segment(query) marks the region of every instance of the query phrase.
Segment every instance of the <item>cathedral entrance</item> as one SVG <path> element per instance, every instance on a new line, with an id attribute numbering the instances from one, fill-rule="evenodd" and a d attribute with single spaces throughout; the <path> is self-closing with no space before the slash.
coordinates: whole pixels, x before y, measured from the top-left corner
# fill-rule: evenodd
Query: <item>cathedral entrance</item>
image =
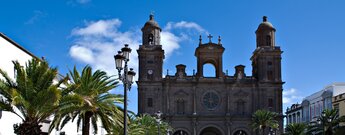
<path id="1" fill-rule="evenodd" d="M 173 133 L 175 134 L 172 135 L 188 135 L 188 133 L 187 132 L 182 130 L 179 130 Z"/>
<path id="2" fill-rule="evenodd" d="M 222 135 L 221 130 L 220 132 L 217 128 L 213 127 L 208 127 L 204 129 L 203 129 L 200 134 L 201 135 Z"/>
<path id="3" fill-rule="evenodd" d="M 232 135 L 248 135 L 245 131 L 241 130 L 239 130 L 237 131 Z"/>

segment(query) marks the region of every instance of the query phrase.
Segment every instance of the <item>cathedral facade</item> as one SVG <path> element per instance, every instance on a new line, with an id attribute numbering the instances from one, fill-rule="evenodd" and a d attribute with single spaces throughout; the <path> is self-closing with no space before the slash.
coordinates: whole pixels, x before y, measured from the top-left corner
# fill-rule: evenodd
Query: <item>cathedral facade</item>
<path id="1" fill-rule="evenodd" d="M 259 25 L 256 31 L 256 47 L 250 60 L 252 61 L 252 76 L 246 76 L 243 64 L 235 67 L 235 73 L 232 75 L 225 74 L 223 70 L 223 53 L 225 49 L 219 39 L 217 43 L 209 42 L 203 43 L 201 39 L 195 51 L 195 55 L 197 64 L 197 72 L 190 75 L 186 74 L 186 65 L 180 64 L 176 66 L 176 73 L 173 75 L 167 75 L 163 77 L 163 60 L 165 56 L 162 47 L 163 43 L 160 42 L 160 35 L 161 29 L 151 14 L 149 21 L 147 21 L 142 29 L 142 44 L 137 51 L 139 60 L 138 99 L 138 113 L 141 114 L 145 113 L 154 115 L 158 111 L 162 111 L 164 120 L 174 128 L 173 135 L 235 135 L 239 134 L 248 135 L 258 134 L 250 126 L 252 114 L 259 109 L 266 109 L 275 112 L 281 115 L 277 119 L 279 123 L 279 130 L 275 133 L 280 134 L 283 130 L 282 103 L 282 92 L 284 83 L 281 78 L 281 48 L 275 45 L 275 29 L 271 23 L 267 21 L 267 17 L 263 17 L 263 22 Z M 204 77 L 203 65 L 212 64 L 215 68 L 215 77 Z"/>

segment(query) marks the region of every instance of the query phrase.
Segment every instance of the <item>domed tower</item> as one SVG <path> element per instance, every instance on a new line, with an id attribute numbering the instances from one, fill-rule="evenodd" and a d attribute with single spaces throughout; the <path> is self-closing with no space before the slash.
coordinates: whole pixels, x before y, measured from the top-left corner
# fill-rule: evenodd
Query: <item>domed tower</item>
<path id="1" fill-rule="evenodd" d="M 138 112 L 139 114 L 143 112 L 148 113 L 154 114 L 157 110 L 162 110 L 162 93 L 160 93 L 162 89 L 161 83 L 162 79 L 163 67 L 164 51 L 160 42 L 160 35 L 161 29 L 158 24 L 154 19 L 154 16 L 151 14 L 148 21 L 146 22 L 141 30 L 142 32 L 142 45 L 140 45 L 138 51 L 137 49 L 138 55 L 139 66 L 138 90 Z M 153 90 L 160 92 L 158 93 L 152 93 Z"/>
<path id="2" fill-rule="evenodd" d="M 251 57 L 253 70 L 252 73 L 253 77 L 256 79 L 257 89 L 257 96 L 255 97 L 258 102 L 257 109 L 266 109 L 277 113 L 282 114 L 282 94 L 283 86 L 284 82 L 282 82 L 281 71 L 281 61 L 282 57 L 281 56 L 282 52 L 279 46 L 275 46 L 275 32 L 276 30 L 270 22 L 268 22 L 267 17 L 263 16 L 263 21 L 258 27 L 256 31 L 256 35 L 257 47 L 253 53 L 253 56 Z M 283 124 L 283 119 L 282 115 L 279 116 L 282 116 L 278 118 L 280 130 L 282 131 Z"/>
<path id="3" fill-rule="evenodd" d="M 281 56 L 282 52 L 278 46 L 275 46 L 275 32 L 276 30 L 270 22 L 268 22 L 267 17 L 263 15 L 263 21 L 258 27 L 255 33 L 256 33 L 257 48 L 255 50 L 251 59 L 252 61 L 253 71 L 253 75 L 258 81 L 265 82 L 281 82 Z"/>
<path id="4" fill-rule="evenodd" d="M 142 39 L 143 45 L 150 46 L 156 45 L 160 45 L 160 35 L 161 29 L 158 24 L 154 19 L 154 17 L 152 13 L 149 18 L 149 21 L 147 21 L 142 29 L 141 28 L 142 34 Z"/>
<path id="5" fill-rule="evenodd" d="M 275 45 L 275 32 L 276 30 L 271 23 L 267 21 L 267 17 L 265 16 L 263 16 L 263 21 L 258 27 L 258 28 L 255 33 L 256 33 L 256 37 L 257 47 L 274 47 Z"/>

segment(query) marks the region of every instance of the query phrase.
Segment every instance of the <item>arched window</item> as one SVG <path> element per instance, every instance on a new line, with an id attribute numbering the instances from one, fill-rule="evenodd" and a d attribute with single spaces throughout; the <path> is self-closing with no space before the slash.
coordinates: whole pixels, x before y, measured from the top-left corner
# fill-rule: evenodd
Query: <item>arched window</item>
<path id="1" fill-rule="evenodd" d="M 236 133 L 235 131 L 233 135 L 247 135 L 247 133 L 243 130 L 237 130 Z"/>
<path id="2" fill-rule="evenodd" d="M 243 115 L 245 114 L 245 102 L 242 100 L 238 100 L 237 103 L 237 108 L 238 114 Z"/>
<path id="3" fill-rule="evenodd" d="M 176 131 L 175 131 L 173 135 L 188 135 L 188 133 L 186 131 L 182 130 L 178 130 Z"/>
<path id="4" fill-rule="evenodd" d="M 149 107 L 153 107 L 153 99 L 152 98 L 148 98 L 147 101 L 147 106 Z"/>
<path id="5" fill-rule="evenodd" d="M 271 46 L 271 37 L 272 36 L 268 35 L 266 37 L 266 44 L 267 46 Z"/>
<path id="6" fill-rule="evenodd" d="M 178 99 L 177 102 L 177 114 L 184 114 L 185 112 L 185 101 L 182 99 Z"/>
<path id="7" fill-rule="evenodd" d="M 269 69 L 272 68 L 273 63 L 270 61 L 269 62 L 268 60 L 267 65 Z"/>
<path id="8" fill-rule="evenodd" d="M 271 110 L 272 109 L 274 105 L 273 104 L 273 98 L 268 98 L 268 106 Z"/>
<path id="9" fill-rule="evenodd" d="M 269 61 L 267 63 L 267 70 L 268 68 L 267 75 L 267 79 L 269 80 L 273 80 L 273 73 L 272 69 L 273 71 L 272 63 L 273 62 Z"/>
<path id="10" fill-rule="evenodd" d="M 208 64 L 204 64 L 203 67 L 203 76 L 206 77 L 216 77 L 216 73 L 215 66 L 213 64 L 207 63 Z"/>
<path id="11" fill-rule="evenodd" d="M 149 33 L 148 40 L 149 45 L 153 45 L 154 37 L 155 36 L 151 33 L 150 35 Z"/>

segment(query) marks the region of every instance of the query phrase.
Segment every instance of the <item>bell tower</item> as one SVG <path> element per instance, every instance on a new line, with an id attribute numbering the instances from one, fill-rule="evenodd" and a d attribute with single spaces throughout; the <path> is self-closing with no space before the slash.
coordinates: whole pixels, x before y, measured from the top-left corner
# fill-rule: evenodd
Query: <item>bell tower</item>
<path id="1" fill-rule="evenodd" d="M 161 29 L 157 22 L 154 20 L 154 16 L 155 15 L 151 14 L 148 21 L 146 22 L 141 30 L 142 32 L 142 46 L 141 44 L 138 50 L 137 49 L 139 60 L 139 81 L 158 81 L 162 79 L 163 62 L 164 56 L 164 49 L 163 51 L 162 46 L 160 43 L 161 34 L 160 36 Z"/>
<path id="2" fill-rule="evenodd" d="M 153 13 L 151 14 L 148 21 L 144 25 L 141 30 L 142 32 L 142 43 L 137 51 L 138 55 L 139 66 L 139 77 L 137 82 L 138 86 L 138 114 L 144 113 L 153 114 L 159 110 L 164 111 L 163 98 L 162 83 L 163 67 L 164 51 L 160 42 L 161 37 L 161 29 L 158 24 L 154 19 Z"/>
<path id="3" fill-rule="evenodd" d="M 149 21 L 147 21 L 142 29 L 141 28 L 142 34 L 142 39 L 143 45 L 148 46 L 160 45 L 160 35 L 161 29 L 158 24 L 154 19 L 154 15 L 152 14 L 150 14 L 149 19 Z"/>
<path id="4" fill-rule="evenodd" d="M 203 68 L 205 64 L 210 64 L 214 66 L 215 68 L 215 76 L 216 78 L 223 77 L 224 75 L 222 67 L 223 63 L 222 58 L 223 53 L 225 49 L 222 45 L 220 35 L 218 38 L 218 43 L 212 43 L 212 36 L 210 35 L 207 37 L 209 38 L 209 42 L 204 44 L 202 42 L 201 35 L 199 41 L 199 45 L 195 51 L 195 55 L 197 58 L 197 72 L 196 76 L 199 77 L 204 77 L 204 70 Z"/>
<path id="5" fill-rule="evenodd" d="M 252 73 L 253 75 L 258 81 L 263 82 L 281 82 L 281 54 L 283 53 L 280 48 L 281 47 L 275 46 L 275 32 L 276 30 L 271 23 L 267 21 L 267 17 L 263 15 L 263 21 L 258 27 L 255 33 L 256 33 L 256 37 L 257 47 L 254 52 L 252 57 L 251 57 L 253 69 Z"/>
<path id="6" fill-rule="evenodd" d="M 267 21 L 267 17 L 265 16 L 263 16 L 263 21 L 259 26 L 255 33 L 256 33 L 256 37 L 257 47 L 275 47 L 275 32 L 276 30 L 271 23 Z"/>

